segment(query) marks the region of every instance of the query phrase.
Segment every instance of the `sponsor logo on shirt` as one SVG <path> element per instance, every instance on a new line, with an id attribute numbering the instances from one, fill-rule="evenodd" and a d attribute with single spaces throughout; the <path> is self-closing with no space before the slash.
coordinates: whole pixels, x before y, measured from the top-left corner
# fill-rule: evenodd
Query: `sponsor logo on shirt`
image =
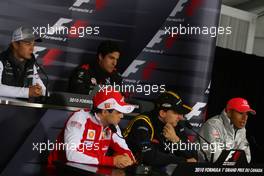
<path id="1" fill-rule="evenodd" d="M 94 140 L 95 138 L 95 130 L 90 130 L 89 128 L 87 135 L 87 139 L 90 140 Z"/>
<path id="2" fill-rule="evenodd" d="M 76 121 L 71 121 L 70 124 L 71 127 L 74 127 L 79 129 L 83 126 L 82 125 L 80 122 Z"/>
<path id="3" fill-rule="evenodd" d="M 95 78 L 91 78 L 91 83 L 95 85 L 97 84 L 97 82 Z"/>
<path id="4" fill-rule="evenodd" d="M 102 132 L 102 139 L 111 139 L 111 131 L 107 130 L 106 130 Z"/>

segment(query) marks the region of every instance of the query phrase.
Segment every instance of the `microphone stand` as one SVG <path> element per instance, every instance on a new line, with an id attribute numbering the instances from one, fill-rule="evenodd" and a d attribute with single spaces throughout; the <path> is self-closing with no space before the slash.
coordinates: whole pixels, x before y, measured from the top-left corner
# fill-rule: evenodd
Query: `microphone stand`
<path id="1" fill-rule="evenodd" d="M 42 73 L 45 77 L 46 78 L 46 82 L 45 87 L 46 87 L 45 91 L 44 102 L 46 103 L 47 102 L 48 94 L 48 90 L 49 80 L 48 76 L 46 72 L 42 67 L 41 64 L 40 66 L 36 60 L 35 56 L 32 54 L 32 59 L 33 57 L 34 62 L 38 67 Z"/>
<path id="2" fill-rule="evenodd" d="M 145 165 L 143 162 L 144 154 L 145 153 L 141 152 L 141 158 L 138 159 L 138 161 L 137 165 L 135 165 L 131 167 L 131 171 L 133 174 L 140 175 L 150 175 L 152 172 L 152 166 L 148 165 Z"/>
<path id="3" fill-rule="evenodd" d="M 138 164 L 139 165 L 134 166 L 136 165 L 129 167 L 129 169 L 128 170 L 133 173 L 137 175 L 149 175 L 151 171 L 151 166 L 147 166 L 141 163 L 141 159 Z M 110 125 L 109 126 L 109 127 L 113 133 L 115 133 L 119 138 L 124 139 L 124 138 L 120 136 L 117 132 L 117 131 L 116 127 L 112 124 Z"/>
<path id="4" fill-rule="evenodd" d="M 183 120 L 185 126 L 193 132 L 200 138 L 204 140 L 210 147 L 211 143 L 197 132 L 193 129 L 193 127 L 186 118 L 184 121 Z M 213 161 L 214 153 L 211 153 L 211 161 L 209 162 L 213 163 Z M 203 150 L 201 150 L 205 156 L 206 159 L 209 163 L 208 157 L 207 159 L 206 155 Z"/>

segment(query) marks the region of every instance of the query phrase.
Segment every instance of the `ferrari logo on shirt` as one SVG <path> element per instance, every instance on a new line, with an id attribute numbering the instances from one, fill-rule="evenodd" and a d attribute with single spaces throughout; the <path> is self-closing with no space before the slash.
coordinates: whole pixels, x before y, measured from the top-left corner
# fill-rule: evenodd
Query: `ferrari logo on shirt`
<path id="1" fill-rule="evenodd" d="M 90 130 L 89 128 L 87 135 L 87 139 L 90 140 L 94 140 L 95 138 L 95 130 Z"/>
<path id="2" fill-rule="evenodd" d="M 110 139 L 111 137 L 111 132 L 108 130 L 104 130 L 102 133 L 102 139 Z"/>

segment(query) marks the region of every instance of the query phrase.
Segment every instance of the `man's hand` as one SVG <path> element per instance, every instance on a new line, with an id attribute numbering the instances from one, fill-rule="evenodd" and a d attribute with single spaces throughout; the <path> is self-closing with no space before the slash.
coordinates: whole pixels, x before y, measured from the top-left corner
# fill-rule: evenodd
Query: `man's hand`
<path id="1" fill-rule="evenodd" d="M 134 164 L 133 160 L 127 155 L 129 154 L 125 154 L 121 155 L 118 155 L 114 157 L 114 166 L 116 166 L 118 168 L 124 168 L 133 164 Z"/>
<path id="2" fill-rule="evenodd" d="M 177 135 L 174 128 L 171 124 L 168 123 L 164 126 L 163 130 L 163 134 L 166 139 L 174 143 L 179 142 L 180 140 L 180 139 Z"/>
<path id="3" fill-rule="evenodd" d="M 198 161 L 194 158 L 190 158 L 186 160 L 188 161 L 186 162 L 191 163 L 196 163 Z"/>
<path id="4" fill-rule="evenodd" d="M 42 87 L 37 83 L 36 85 L 30 86 L 29 87 L 29 97 L 37 97 L 42 96 Z"/>

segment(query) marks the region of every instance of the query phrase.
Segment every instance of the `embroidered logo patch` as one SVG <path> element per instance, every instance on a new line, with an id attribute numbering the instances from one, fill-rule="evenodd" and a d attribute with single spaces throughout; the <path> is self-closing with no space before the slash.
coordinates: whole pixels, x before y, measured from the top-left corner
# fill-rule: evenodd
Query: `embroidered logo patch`
<path id="1" fill-rule="evenodd" d="M 90 140 L 94 140 L 95 138 L 95 130 L 90 130 L 89 128 L 87 135 L 87 139 Z"/>

